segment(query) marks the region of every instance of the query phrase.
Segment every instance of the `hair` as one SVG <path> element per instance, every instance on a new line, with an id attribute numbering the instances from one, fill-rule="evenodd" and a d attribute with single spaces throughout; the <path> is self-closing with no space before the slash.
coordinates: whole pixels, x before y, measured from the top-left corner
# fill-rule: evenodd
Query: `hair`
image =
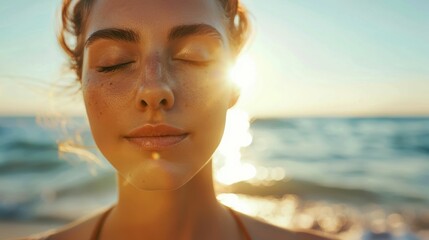
<path id="1" fill-rule="evenodd" d="M 63 0 L 61 11 L 61 23 L 59 32 L 57 37 L 60 45 L 69 58 L 68 66 L 77 76 L 77 81 L 81 82 L 82 72 L 84 42 L 85 22 L 86 24 L 94 0 Z M 233 53 L 236 57 L 240 53 L 243 47 L 246 43 L 250 34 L 250 29 L 249 14 L 239 0 L 217 0 L 224 10 L 227 23 L 227 30 Z"/>

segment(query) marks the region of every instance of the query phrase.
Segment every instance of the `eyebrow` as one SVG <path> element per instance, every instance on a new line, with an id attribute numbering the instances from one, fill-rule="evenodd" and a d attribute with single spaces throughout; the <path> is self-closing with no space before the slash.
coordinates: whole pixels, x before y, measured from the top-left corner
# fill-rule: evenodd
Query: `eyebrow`
<path id="1" fill-rule="evenodd" d="M 107 29 L 102 29 L 95 32 L 91 34 L 91 35 L 85 42 L 85 47 L 87 47 L 93 43 L 98 40 L 105 39 L 122 41 L 133 42 L 138 42 L 140 39 L 139 34 L 133 30 L 125 28 L 126 29 L 114 28 L 105 28 Z"/>
<path id="2" fill-rule="evenodd" d="M 97 31 L 91 34 L 85 42 L 85 47 L 89 47 L 93 43 L 98 40 L 105 39 L 111 40 L 131 42 L 135 43 L 140 41 L 140 37 L 138 33 L 132 29 L 124 28 L 125 29 L 117 28 L 105 28 Z M 181 25 L 173 27 L 170 31 L 168 36 L 168 40 L 171 41 L 190 36 L 197 35 L 203 35 L 212 36 L 222 41 L 223 42 L 222 36 L 219 31 L 215 28 L 207 24 L 192 24 L 190 25 Z"/>
<path id="3" fill-rule="evenodd" d="M 215 28 L 207 24 L 192 24 L 190 25 L 180 25 L 173 28 L 171 30 L 169 34 L 168 39 L 170 41 L 194 35 L 205 35 L 212 36 L 216 38 L 217 38 L 223 42 L 222 36 L 219 31 Z"/>

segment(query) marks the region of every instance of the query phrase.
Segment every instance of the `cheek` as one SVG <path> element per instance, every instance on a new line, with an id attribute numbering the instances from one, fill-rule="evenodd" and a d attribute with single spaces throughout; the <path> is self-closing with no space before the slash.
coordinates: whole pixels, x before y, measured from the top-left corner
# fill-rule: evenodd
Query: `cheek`
<path id="1" fill-rule="evenodd" d="M 183 104 L 182 113 L 186 115 L 187 123 L 195 128 L 196 132 L 196 139 L 195 143 L 201 145 L 195 148 L 198 151 L 207 151 L 204 155 L 211 154 L 217 146 L 223 134 L 226 115 L 228 109 L 231 91 L 231 86 L 227 79 L 225 72 L 214 69 L 201 72 L 198 75 L 188 76 L 187 81 L 183 81 L 180 86 L 183 91 L 180 91 L 178 101 L 182 101 Z"/>
<path id="2" fill-rule="evenodd" d="M 123 78 L 121 82 L 118 78 L 110 77 L 104 77 L 88 75 L 84 82 L 82 88 L 84 100 L 87 110 L 88 115 L 94 119 L 100 119 L 108 117 L 114 120 L 120 116 L 115 113 L 125 105 L 130 104 L 132 100 L 131 98 L 134 87 L 131 81 L 125 81 Z"/>
<path id="3" fill-rule="evenodd" d="M 216 108 L 225 108 L 228 98 L 228 97 L 231 92 L 230 85 L 227 79 L 225 72 L 216 68 L 203 70 L 194 72 L 188 71 L 184 71 L 176 74 L 176 78 L 178 81 L 176 96 L 177 103 L 183 102 L 186 107 L 199 108 L 194 113 L 210 111 L 216 110 Z"/>
<path id="4" fill-rule="evenodd" d="M 92 134 L 96 143 L 104 153 L 106 149 L 110 149 L 114 146 L 112 145 L 117 143 L 118 137 L 122 132 L 124 119 L 120 109 L 123 109 L 124 102 L 129 102 L 130 94 L 125 93 L 129 91 L 129 87 L 122 85 L 116 80 L 112 78 L 103 78 L 103 79 L 88 75 L 84 80 L 82 87 L 83 96 L 87 114 L 91 129 Z"/>
<path id="5" fill-rule="evenodd" d="M 103 92 L 102 94 L 101 88 L 105 86 L 104 85 L 103 83 L 95 83 L 89 79 L 90 80 L 86 80 L 82 88 L 84 101 L 89 119 L 92 121 L 96 121 L 102 117 L 108 107 L 108 105 L 105 98 Z"/>
<path id="6" fill-rule="evenodd" d="M 103 92 L 104 84 L 96 83 L 88 79 L 82 88 L 84 101 L 88 118 L 90 125 L 92 134 L 97 145 L 102 148 L 106 143 L 102 139 L 107 139 L 109 132 L 105 131 L 106 127 L 105 126 L 110 120 L 106 121 L 108 117 L 109 105 L 104 93 Z"/>

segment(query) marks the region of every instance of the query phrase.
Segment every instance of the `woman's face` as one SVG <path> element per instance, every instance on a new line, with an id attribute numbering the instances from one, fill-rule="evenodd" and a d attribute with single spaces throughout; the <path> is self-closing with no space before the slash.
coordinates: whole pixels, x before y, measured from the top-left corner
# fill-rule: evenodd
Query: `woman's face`
<path id="1" fill-rule="evenodd" d="M 82 71 L 82 89 L 88 117 L 95 142 L 103 154 L 117 170 L 119 174 L 137 188 L 147 190 L 170 190 L 179 188 L 197 174 L 210 159 L 221 139 L 224 128 L 226 112 L 235 102 L 238 96 L 227 76 L 228 68 L 232 59 L 222 11 L 216 0 L 127 0 L 97 0 L 92 7 L 86 27 L 84 57 Z"/>

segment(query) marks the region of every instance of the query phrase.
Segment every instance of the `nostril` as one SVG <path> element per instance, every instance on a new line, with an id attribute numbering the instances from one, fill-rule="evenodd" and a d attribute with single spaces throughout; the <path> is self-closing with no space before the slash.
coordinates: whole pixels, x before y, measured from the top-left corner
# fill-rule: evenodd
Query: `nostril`
<path id="1" fill-rule="evenodd" d="M 145 110 L 149 109 L 154 110 L 167 110 L 173 107 L 174 103 L 174 96 L 172 92 L 169 88 L 161 86 L 160 87 L 156 86 L 156 88 L 147 88 L 138 93 L 138 98 L 136 102 L 135 101 L 136 107 L 140 110 Z"/>
<path id="2" fill-rule="evenodd" d="M 167 100 L 166 99 L 162 99 L 160 102 L 160 104 L 165 106 L 166 104 L 167 106 Z"/>
<path id="3" fill-rule="evenodd" d="M 140 101 L 142 106 L 147 107 L 148 105 L 146 101 L 144 100 L 142 100 Z"/>

